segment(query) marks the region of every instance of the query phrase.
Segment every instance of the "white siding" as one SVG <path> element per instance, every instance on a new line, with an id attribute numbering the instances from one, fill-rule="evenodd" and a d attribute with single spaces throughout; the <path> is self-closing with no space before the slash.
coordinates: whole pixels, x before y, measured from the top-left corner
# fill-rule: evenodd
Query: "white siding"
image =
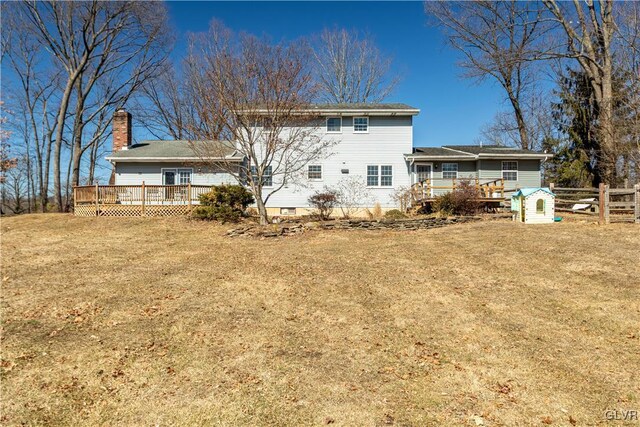
<path id="1" fill-rule="evenodd" d="M 384 208 L 396 207 L 391 196 L 398 187 L 410 185 L 410 174 L 403 154 L 412 153 L 412 116 L 399 116 L 389 117 L 371 116 L 369 120 L 369 133 L 353 133 L 353 117 L 342 117 L 342 133 L 327 133 L 324 124 L 319 130 L 323 140 L 330 140 L 337 143 L 330 150 L 331 154 L 326 158 L 312 163 L 323 165 L 323 179 L 319 181 L 307 181 L 306 176 L 302 181 L 303 185 L 292 185 L 277 192 L 268 200 L 267 207 L 308 207 L 307 198 L 317 191 L 322 191 L 325 187 L 334 188 L 342 178 L 357 177 L 366 183 L 367 165 L 391 165 L 393 169 L 393 187 L 369 187 L 371 195 L 371 207 L 377 202 Z M 349 173 L 343 174 L 341 169 L 347 169 Z"/>
<path id="2" fill-rule="evenodd" d="M 192 168 L 192 184 L 197 185 L 216 185 L 235 182 L 233 176 L 221 170 L 213 170 L 209 168 L 175 163 L 116 163 L 115 185 L 141 185 L 143 181 L 148 185 L 162 185 L 162 169 L 173 168 L 173 169 L 184 168 Z"/>

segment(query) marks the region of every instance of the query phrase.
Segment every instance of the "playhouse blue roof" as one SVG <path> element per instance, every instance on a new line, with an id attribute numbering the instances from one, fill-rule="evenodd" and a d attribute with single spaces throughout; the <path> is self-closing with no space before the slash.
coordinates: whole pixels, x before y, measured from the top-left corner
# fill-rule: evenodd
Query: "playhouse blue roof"
<path id="1" fill-rule="evenodd" d="M 524 196 L 525 198 L 538 191 L 542 191 L 547 193 L 555 197 L 555 195 L 549 188 L 539 187 L 532 187 L 530 188 L 524 188 L 519 190 L 512 195 L 515 197 L 520 196 Z"/>

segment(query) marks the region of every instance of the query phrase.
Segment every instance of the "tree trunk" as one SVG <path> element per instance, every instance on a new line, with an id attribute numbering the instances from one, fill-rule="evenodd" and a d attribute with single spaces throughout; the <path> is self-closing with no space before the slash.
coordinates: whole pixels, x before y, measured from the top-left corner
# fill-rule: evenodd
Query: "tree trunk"
<path id="1" fill-rule="evenodd" d="M 256 198 L 256 202 L 258 210 L 259 216 L 259 220 L 261 225 L 265 225 L 269 224 L 269 220 L 266 207 L 263 200 L 262 199 L 261 195 L 257 197 Z"/>
<path id="2" fill-rule="evenodd" d="M 64 129 L 70 96 L 78 74 L 76 71 L 73 76 L 69 76 L 62 98 L 60 107 L 57 118 L 57 124 L 54 151 L 54 163 L 53 167 L 54 183 L 54 199 L 58 212 L 62 212 L 64 207 L 62 197 L 61 174 L 61 154 Z"/>

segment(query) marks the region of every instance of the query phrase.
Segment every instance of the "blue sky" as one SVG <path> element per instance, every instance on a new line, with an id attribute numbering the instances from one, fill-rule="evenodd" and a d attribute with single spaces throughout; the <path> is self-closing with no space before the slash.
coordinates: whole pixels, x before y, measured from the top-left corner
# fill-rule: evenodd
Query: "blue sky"
<path id="1" fill-rule="evenodd" d="M 211 20 L 217 18 L 234 31 L 244 31 L 259 35 L 270 35 L 274 40 L 293 39 L 318 33 L 324 29 L 334 27 L 366 31 L 373 36 L 380 49 L 393 57 L 395 69 L 401 74 L 402 80 L 388 101 L 404 102 L 422 110 L 414 122 L 414 146 L 433 146 L 449 144 L 469 144 L 478 139 L 480 128 L 492 119 L 496 112 L 504 108 L 502 91 L 491 82 L 480 84 L 460 77 L 460 70 L 456 65 L 459 54 L 446 46 L 438 28 L 428 26 L 422 2 L 262 2 L 168 2 L 172 22 L 178 32 L 177 57 L 183 53 L 187 33 L 206 31 Z"/>

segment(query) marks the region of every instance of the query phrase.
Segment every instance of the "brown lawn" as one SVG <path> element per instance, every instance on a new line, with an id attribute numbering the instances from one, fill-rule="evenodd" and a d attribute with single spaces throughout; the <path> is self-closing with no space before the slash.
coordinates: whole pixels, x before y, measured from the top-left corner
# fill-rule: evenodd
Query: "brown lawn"
<path id="1" fill-rule="evenodd" d="M 504 221 L 467 224 L 414 232 L 316 232 L 279 240 L 230 239 L 223 236 L 225 227 L 179 219 L 76 218 L 65 215 L 34 215 L 2 220 L 2 425 L 11 425 L 363 425 L 582 425 L 607 424 L 605 410 L 640 410 L 640 227 L 633 225 L 600 226 L 582 223 L 525 226 Z"/>

